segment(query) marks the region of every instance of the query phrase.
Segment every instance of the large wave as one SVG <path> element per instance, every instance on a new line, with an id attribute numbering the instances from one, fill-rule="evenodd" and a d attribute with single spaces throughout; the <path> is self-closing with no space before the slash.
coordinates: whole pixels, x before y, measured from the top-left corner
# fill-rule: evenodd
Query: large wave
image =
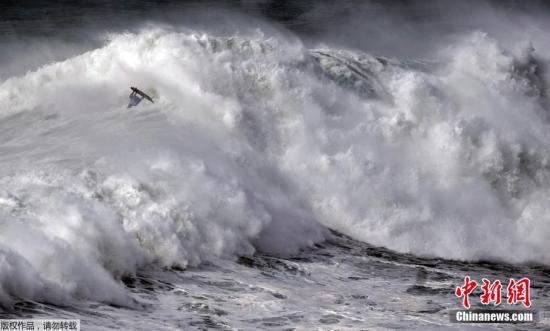
<path id="1" fill-rule="evenodd" d="M 297 40 L 261 34 L 221 37 L 190 31 L 150 28 L 138 33 L 117 34 L 103 47 L 62 62 L 52 63 L 21 76 L 9 78 L 0 84 L 0 174 L 0 302 L 8 306 L 14 297 L 62 303 L 79 298 L 133 305 L 118 279 L 148 265 L 188 267 L 216 259 L 252 254 L 257 249 L 274 254 L 291 254 L 329 238 L 328 227 L 361 240 L 402 252 L 462 260 L 492 259 L 515 263 L 536 262 L 550 264 L 550 253 L 544 248 L 550 237 L 550 212 L 546 202 L 550 189 L 549 125 L 544 74 L 532 48 L 519 57 L 509 54 L 484 32 L 471 33 L 439 55 L 436 62 L 396 61 L 358 52 L 327 48 L 307 49 Z M 136 85 L 156 95 L 155 104 L 143 103 L 138 108 L 126 109 L 129 85 Z"/>

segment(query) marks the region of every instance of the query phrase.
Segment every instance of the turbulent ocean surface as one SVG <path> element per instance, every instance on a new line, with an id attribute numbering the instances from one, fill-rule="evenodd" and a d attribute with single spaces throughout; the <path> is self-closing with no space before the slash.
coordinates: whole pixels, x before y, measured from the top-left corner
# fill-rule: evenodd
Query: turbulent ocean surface
<path id="1" fill-rule="evenodd" d="M 0 318 L 78 318 L 84 330 L 122 329 L 135 330 L 307 330 L 434 329 L 458 326 L 450 322 L 449 310 L 462 308 L 454 292 L 467 275 L 478 280 L 530 277 L 533 307 L 542 317 L 528 328 L 550 329 L 550 234 L 550 115 L 549 92 L 550 8 L 540 3 L 430 2 L 281 2 L 259 1 L 183 3 L 136 1 L 120 4 L 46 1 L 32 7 L 13 2 L 0 7 Z M 129 86 L 137 86 L 155 99 L 128 110 Z M 496 329 L 525 326 L 469 324 L 464 329 Z"/>

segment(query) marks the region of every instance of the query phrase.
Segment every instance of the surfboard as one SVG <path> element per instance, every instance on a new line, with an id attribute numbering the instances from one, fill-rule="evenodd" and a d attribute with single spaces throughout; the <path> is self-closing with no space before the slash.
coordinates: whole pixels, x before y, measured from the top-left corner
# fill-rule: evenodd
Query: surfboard
<path id="1" fill-rule="evenodd" d="M 154 103 L 153 99 L 148 95 L 142 91 L 135 87 L 130 87 L 132 91 L 133 91 L 137 94 L 145 98 L 151 102 Z"/>

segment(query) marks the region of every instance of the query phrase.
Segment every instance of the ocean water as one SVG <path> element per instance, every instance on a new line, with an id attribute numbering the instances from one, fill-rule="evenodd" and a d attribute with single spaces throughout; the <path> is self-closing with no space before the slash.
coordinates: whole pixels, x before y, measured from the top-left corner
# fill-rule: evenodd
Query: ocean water
<path id="1" fill-rule="evenodd" d="M 232 2 L 182 3 L 135 1 L 121 5 L 51 2 L 26 8 L 19 3 L 3 4 L 0 27 L 0 258 L 0 315 L 4 318 L 80 318 L 83 329 L 182 330 L 222 329 L 237 330 L 277 329 L 299 330 L 434 329 L 450 327 L 449 310 L 461 308 L 454 291 L 465 277 L 499 279 L 530 277 L 533 306 L 543 317 L 531 328 L 550 328 L 544 314 L 550 307 L 550 128 L 547 69 L 550 40 L 544 4 L 495 3 L 407 2 L 391 5 L 380 2 Z M 128 110 L 129 86 L 137 86 L 155 99 Z M 489 325 L 493 329 L 507 328 L 511 325 Z M 472 323 L 463 328 L 487 328 Z"/>

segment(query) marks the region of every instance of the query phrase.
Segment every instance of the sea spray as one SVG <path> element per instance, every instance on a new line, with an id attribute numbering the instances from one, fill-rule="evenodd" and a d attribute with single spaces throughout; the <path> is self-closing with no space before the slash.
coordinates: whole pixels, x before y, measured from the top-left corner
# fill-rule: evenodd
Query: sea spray
<path id="1" fill-rule="evenodd" d="M 145 266 L 186 267 L 221 258 L 232 259 L 260 251 L 287 256 L 327 239 L 329 227 L 370 243 L 413 254 L 465 260 L 492 259 L 516 263 L 535 261 L 548 264 L 548 214 L 544 201 L 549 190 L 548 129 L 540 78 L 524 68 L 538 65 L 510 55 L 485 33 L 468 34 L 429 64 L 385 59 L 349 50 L 307 49 L 296 40 L 260 35 L 214 36 L 202 33 L 149 28 L 139 33 L 116 35 L 103 47 L 1 82 L 0 87 L 0 136 L 2 140 L 0 200 L 0 271 L 0 300 L 7 305 L 14 296 L 56 302 L 75 297 L 128 305 L 134 304 L 119 282 L 121 275 L 133 274 Z M 159 94 L 154 103 L 126 110 L 129 85 L 155 89 Z"/>

